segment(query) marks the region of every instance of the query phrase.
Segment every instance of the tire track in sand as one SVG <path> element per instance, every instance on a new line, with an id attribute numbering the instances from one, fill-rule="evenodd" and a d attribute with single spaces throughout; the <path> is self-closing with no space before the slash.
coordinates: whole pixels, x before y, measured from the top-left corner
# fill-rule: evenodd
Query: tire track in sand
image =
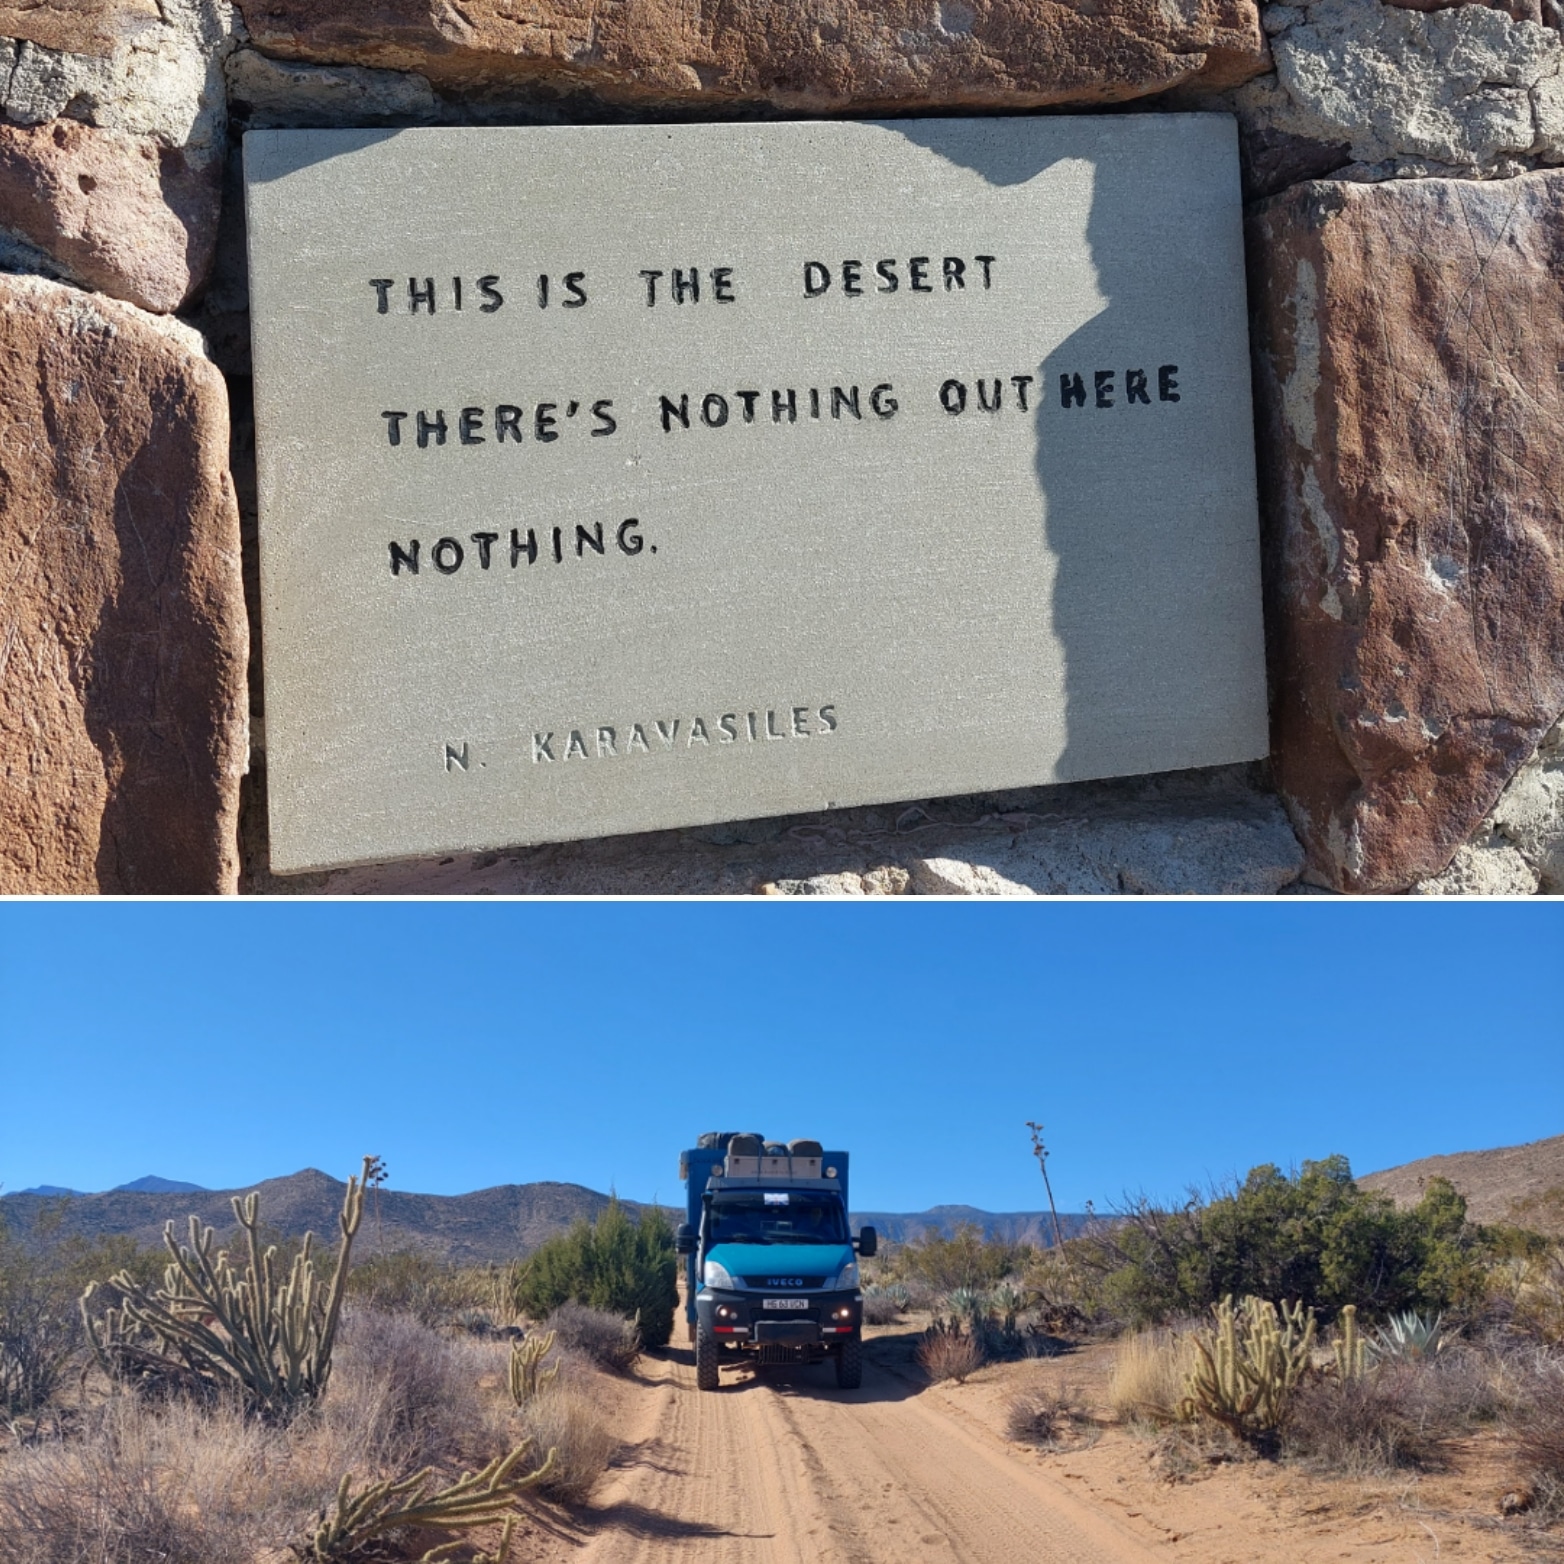
<path id="1" fill-rule="evenodd" d="M 590 1538 L 567 1556 L 592 1564 L 903 1564 L 910 1558 L 968 1564 L 1150 1564 L 1155 1555 L 1113 1519 L 1089 1507 L 1039 1468 L 1018 1459 L 987 1429 L 914 1381 L 870 1360 L 860 1392 L 838 1392 L 829 1367 L 762 1376 L 725 1373 L 719 1393 L 697 1392 L 690 1353 L 675 1351 L 656 1365 L 657 1380 L 609 1487 L 591 1513 Z"/>

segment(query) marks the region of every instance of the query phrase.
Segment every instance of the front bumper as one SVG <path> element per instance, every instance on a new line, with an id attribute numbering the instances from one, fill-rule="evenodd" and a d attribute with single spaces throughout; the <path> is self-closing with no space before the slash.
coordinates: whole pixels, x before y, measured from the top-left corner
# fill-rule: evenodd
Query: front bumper
<path id="1" fill-rule="evenodd" d="M 859 1332 L 862 1324 L 862 1296 L 858 1291 L 814 1292 L 789 1296 L 788 1302 L 804 1301 L 804 1309 L 765 1309 L 765 1301 L 776 1294 L 702 1289 L 695 1298 L 698 1321 L 716 1340 L 739 1346 L 772 1344 L 794 1346 L 831 1343 Z"/>

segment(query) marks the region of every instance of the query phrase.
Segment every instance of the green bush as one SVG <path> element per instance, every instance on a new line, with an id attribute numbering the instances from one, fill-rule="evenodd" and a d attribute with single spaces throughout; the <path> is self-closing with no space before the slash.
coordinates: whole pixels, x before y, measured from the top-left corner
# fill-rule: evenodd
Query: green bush
<path id="1" fill-rule="evenodd" d="M 1116 1313 L 1136 1325 L 1204 1311 L 1229 1294 L 1300 1300 L 1313 1309 L 1335 1310 L 1351 1302 L 1373 1317 L 1407 1309 L 1469 1313 L 1481 1306 L 1487 1287 L 1487 1264 L 1496 1248 L 1487 1231 L 1467 1221 L 1465 1201 L 1447 1180 L 1431 1178 L 1417 1207 L 1399 1211 L 1387 1195 L 1358 1189 L 1346 1158 L 1334 1155 L 1289 1175 L 1270 1164 L 1254 1168 L 1241 1184 L 1174 1210 L 1141 1201 L 1068 1246 L 1076 1262 L 1098 1275 L 1103 1296 Z"/>
<path id="2" fill-rule="evenodd" d="M 981 1292 L 994 1288 L 1005 1276 L 1021 1269 L 1033 1255 L 1030 1246 L 986 1240 L 979 1226 L 970 1223 L 959 1226 L 950 1238 L 936 1231 L 926 1231 L 922 1237 L 903 1246 L 896 1255 L 894 1269 L 897 1279 L 923 1282 L 943 1293 L 964 1289 Z"/>
<path id="3" fill-rule="evenodd" d="M 634 1221 L 615 1197 L 594 1222 L 579 1221 L 568 1234 L 545 1242 L 530 1257 L 514 1289 L 516 1310 L 541 1321 L 566 1301 L 639 1319 L 641 1338 L 646 1347 L 664 1347 L 671 1337 L 677 1297 L 676 1264 L 672 1224 L 662 1210 L 647 1209 Z"/>

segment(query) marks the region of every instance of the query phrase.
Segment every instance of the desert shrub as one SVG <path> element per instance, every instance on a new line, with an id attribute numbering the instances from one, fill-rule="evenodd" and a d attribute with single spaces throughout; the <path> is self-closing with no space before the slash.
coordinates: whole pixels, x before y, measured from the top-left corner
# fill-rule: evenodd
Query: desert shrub
<path id="1" fill-rule="evenodd" d="M 1021 1270 L 1032 1253 L 1031 1247 L 986 1240 L 976 1224 L 962 1224 L 950 1238 L 936 1231 L 926 1231 L 920 1238 L 901 1247 L 896 1256 L 895 1273 L 899 1280 L 923 1282 L 938 1291 L 946 1293 L 961 1289 L 984 1291 L 993 1287 L 1013 1271 Z"/>
<path id="2" fill-rule="evenodd" d="M 521 1425 L 539 1451 L 555 1450 L 554 1467 L 542 1478 L 539 1489 L 550 1497 L 571 1504 L 584 1503 L 617 1449 L 619 1443 L 583 1388 L 566 1383 L 548 1385 L 518 1413 Z"/>
<path id="3" fill-rule="evenodd" d="M 116 1397 L 94 1415 L 78 1438 L 12 1451 L 0 1465 L 0 1564 L 200 1564 L 246 1559 L 305 1519 L 310 1503 L 323 1500 L 328 1489 L 311 1492 L 301 1505 L 278 1479 L 276 1433 L 226 1407 L 206 1411 L 184 1403 L 156 1409 L 131 1397 Z"/>
<path id="4" fill-rule="evenodd" d="M 126 1270 L 141 1278 L 151 1273 L 147 1257 L 129 1237 L 89 1238 L 64 1232 L 68 1200 L 46 1202 L 27 1220 L 15 1220 L 0 1210 L 0 1412 L 13 1416 L 36 1412 L 48 1402 L 86 1341 L 78 1303 L 82 1290 L 93 1277 L 112 1269 Z"/>
<path id="5" fill-rule="evenodd" d="M 1006 1412 L 1006 1432 L 1012 1441 L 1050 1450 L 1079 1447 L 1095 1442 L 1100 1432 L 1092 1420 L 1085 1400 L 1077 1388 L 1062 1380 L 1054 1384 L 1038 1383 L 1019 1391 L 1008 1400 Z"/>
<path id="6" fill-rule="evenodd" d="M 1108 1400 L 1117 1415 L 1127 1420 L 1171 1422 L 1179 1419 L 1178 1405 L 1186 1393 L 1186 1381 L 1194 1366 L 1194 1354 L 1189 1332 L 1155 1328 L 1129 1335 L 1117 1345 L 1109 1379 Z"/>
<path id="7" fill-rule="evenodd" d="M 864 1323 L 874 1325 L 885 1325 L 893 1323 L 901 1316 L 902 1305 L 893 1291 L 878 1287 L 869 1287 L 864 1289 L 863 1314 Z"/>
<path id="8" fill-rule="evenodd" d="M 347 1282 L 347 1296 L 377 1310 L 409 1314 L 425 1325 L 438 1325 L 458 1316 L 464 1309 L 477 1308 L 491 1301 L 483 1284 L 483 1273 L 454 1267 L 418 1251 L 402 1250 L 361 1260 L 351 1268 Z"/>
<path id="9" fill-rule="evenodd" d="M 1460 1414 L 1431 1384 L 1440 1372 L 1433 1365 L 1397 1360 L 1375 1367 L 1356 1379 L 1321 1377 L 1300 1387 L 1290 1402 L 1283 1438 L 1283 1451 L 1326 1468 L 1355 1474 L 1399 1468 L 1432 1469 L 1439 1467 L 1447 1441 L 1462 1431 Z"/>
<path id="10" fill-rule="evenodd" d="M 1564 1346 L 1564 1248 L 1551 1247 L 1533 1255 L 1508 1257 L 1491 1270 L 1487 1314 L 1491 1320 L 1542 1345 Z"/>
<path id="11" fill-rule="evenodd" d="M 360 1419 L 397 1463 L 415 1467 L 455 1459 L 488 1458 L 505 1439 L 478 1394 L 479 1379 L 503 1366 L 498 1354 L 461 1339 L 444 1336 L 409 1315 L 356 1307 L 343 1322 L 339 1352 L 346 1383 L 334 1387 L 332 1401 L 339 1392 L 360 1402 Z"/>
<path id="12" fill-rule="evenodd" d="M 984 1354 L 981 1341 L 973 1335 L 962 1331 L 958 1319 L 946 1321 L 936 1320 L 923 1337 L 916 1351 L 917 1361 L 934 1383 L 949 1380 L 962 1383 L 983 1364 Z"/>
<path id="13" fill-rule="evenodd" d="M 579 1354 L 605 1370 L 620 1374 L 630 1373 L 640 1355 L 640 1336 L 635 1322 L 611 1311 L 591 1308 L 572 1302 L 564 1302 L 551 1312 L 544 1325 L 545 1330 L 553 1333 L 560 1347 Z"/>
<path id="14" fill-rule="evenodd" d="M 1564 1514 L 1564 1360 L 1538 1355 L 1533 1360 L 1527 1383 L 1525 1400 L 1516 1421 L 1515 1444 L 1517 1457 L 1534 1488 L 1538 1508 L 1548 1515 Z"/>
<path id="15" fill-rule="evenodd" d="M 615 1198 L 594 1222 L 578 1222 L 569 1233 L 546 1242 L 532 1254 L 516 1280 L 513 1297 L 516 1310 L 530 1318 L 541 1319 L 568 1302 L 639 1319 L 640 1339 L 647 1347 L 664 1347 L 671 1337 L 677 1297 L 677 1271 L 672 1227 L 662 1210 L 648 1209 L 635 1221 Z"/>
<path id="16" fill-rule="evenodd" d="M 1465 1201 L 1445 1179 L 1430 1179 L 1418 1206 L 1400 1211 L 1387 1196 L 1358 1189 L 1346 1158 L 1334 1155 L 1289 1175 L 1270 1164 L 1254 1168 L 1241 1183 L 1173 1210 L 1140 1200 L 1097 1224 L 1068 1247 L 1075 1263 L 1095 1273 L 1107 1307 L 1135 1324 L 1201 1311 L 1230 1294 L 1301 1300 L 1310 1309 L 1333 1310 L 1352 1302 L 1368 1317 L 1410 1308 L 1470 1314 L 1482 1305 L 1492 1253 L 1485 1230 L 1467 1222 Z"/>

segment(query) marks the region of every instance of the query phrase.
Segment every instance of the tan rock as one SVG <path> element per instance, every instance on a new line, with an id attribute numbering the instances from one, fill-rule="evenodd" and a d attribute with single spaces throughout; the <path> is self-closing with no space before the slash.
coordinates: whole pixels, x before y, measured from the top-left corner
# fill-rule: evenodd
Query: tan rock
<path id="1" fill-rule="evenodd" d="M 0 0 L 0 36 L 29 41 L 51 50 L 98 56 L 110 56 L 117 45 L 160 23 L 160 9 L 156 0 Z"/>
<path id="2" fill-rule="evenodd" d="M 1425 896 L 1529 896 L 1538 892 L 1538 876 L 1516 848 L 1494 837 L 1482 842 L 1461 844 L 1447 867 L 1439 874 L 1419 882 L 1411 888 L 1411 894 Z"/>
<path id="3" fill-rule="evenodd" d="M 159 146 L 155 141 L 61 119 L 40 127 L 0 124 L 0 212 L 7 227 L 50 257 L 69 278 L 153 312 L 172 312 L 181 305 L 210 270 L 220 206 L 220 186 L 209 167 L 192 168 L 180 151 Z"/>
<path id="4" fill-rule="evenodd" d="M 240 574 L 238 516 L 227 468 L 228 418 L 225 386 L 218 370 L 190 347 L 186 329 L 40 279 L 0 277 L 0 602 L 0 892 L 218 892 L 236 888 L 238 783 L 247 761 L 245 677 L 248 637 Z"/>
<path id="5" fill-rule="evenodd" d="M 1320 181 L 1299 186 L 1259 208 L 1251 224 L 1257 389 L 1266 513 L 1275 775 L 1316 873 L 1338 889 L 1392 892 L 1442 873 L 1564 708 L 1564 450 L 1557 438 L 1564 402 L 1564 174 L 1548 171 L 1490 183 L 1434 179 L 1370 185 Z"/>
<path id="6" fill-rule="evenodd" d="M 1054 0 L 840 0 L 823 8 L 806 0 L 750 0 L 698 10 L 671 0 L 631 0 L 608 6 L 593 0 L 546 0 L 520 7 L 511 0 L 473 0 L 461 6 L 426 0 L 237 0 L 253 41 L 263 52 L 288 60 L 418 71 L 438 88 L 466 90 L 532 86 L 591 91 L 608 100 L 638 104 L 768 103 L 802 112 L 987 106 L 1020 107 L 1127 100 L 1196 80 L 1214 87 L 1236 85 L 1265 69 L 1267 54 L 1252 0 L 1196 0 L 1175 7 L 1152 0 L 1102 0 L 1087 6 Z"/>

